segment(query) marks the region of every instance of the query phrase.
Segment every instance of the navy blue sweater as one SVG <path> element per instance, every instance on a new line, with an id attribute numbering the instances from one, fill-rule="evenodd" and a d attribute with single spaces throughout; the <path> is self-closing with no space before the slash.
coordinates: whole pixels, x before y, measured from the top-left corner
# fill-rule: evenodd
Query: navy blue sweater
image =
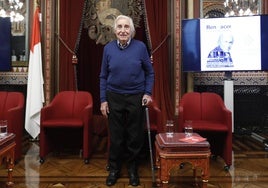
<path id="1" fill-rule="evenodd" d="M 154 72 L 150 58 L 146 47 L 144 43 L 138 40 L 132 39 L 128 47 L 124 49 L 119 48 L 116 40 L 109 42 L 104 48 L 100 76 L 100 101 L 105 103 L 106 99 L 106 91 L 109 91 L 121 94 L 135 94 L 142 93 L 146 94 L 151 95 L 154 81 Z"/>

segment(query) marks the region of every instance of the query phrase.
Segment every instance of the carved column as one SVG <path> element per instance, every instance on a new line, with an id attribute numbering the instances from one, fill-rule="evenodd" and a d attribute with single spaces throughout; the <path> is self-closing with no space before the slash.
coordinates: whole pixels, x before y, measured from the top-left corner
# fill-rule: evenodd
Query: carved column
<path id="1" fill-rule="evenodd" d="M 180 14 L 181 6 L 181 0 L 175 0 L 174 9 L 174 15 L 175 19 L 174 28 L 174 39 L 175 37 L 174 49 L 175 53 L 174 51 L 175 56 L 174 58 L 175 84 L 175 92 L 174 90 L 175 96 L 175 115 L 178 115 L 178 109 L 179 101 L 181 93 L 181 37 L 180 39 L 181 33 L 181 12 Z"/>
<path id="2" fill-rule="evenodd" d="M 41 1 L 42 15 L 42 21 L 43 19 L 42 25 L 42 29 L 43 35 L 42 33 L 43 63 L 44 81 L 44 85 L 45 103 L 48 104 L 51 100 L 51 98 L 53 94 L 52 91 L 52 83 L 54 83 L 54 78 L 55 72 L 54 68 L 57 63 L 55 60 L 54 45 L 54 36 L 55 29 L 54 31 L 55 17 L 54 10 L 56 5 L 55 1 L 51 0 Z"/>

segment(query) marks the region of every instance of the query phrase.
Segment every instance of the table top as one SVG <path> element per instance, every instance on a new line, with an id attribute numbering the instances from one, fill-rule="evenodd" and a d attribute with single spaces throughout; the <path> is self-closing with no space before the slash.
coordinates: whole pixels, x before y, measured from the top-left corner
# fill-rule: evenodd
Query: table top
<path id="1" fill-rule="evenodd" d="M 169 136 L 165 133 L 160 133 L 156 135 L 156 141 L 158 145 L 162 148 L 162 147 L 167 148 L 208 148 L 210 147 L 210 145 L 206 138 L 201 137 L 199 134 L 195 133 L 190 137 L 188 137 L 184 134 L 186 133 L 173 133 L 173 136 L 171 137 Z"/>
<path id="2" fill-rule="evenodd" d="M 13 133 L 7 133 L 7 135 L 5 136 L 1 136 L 0 139 L 0 149 L 11 143 L 15 141 L 15 134 Z"/>

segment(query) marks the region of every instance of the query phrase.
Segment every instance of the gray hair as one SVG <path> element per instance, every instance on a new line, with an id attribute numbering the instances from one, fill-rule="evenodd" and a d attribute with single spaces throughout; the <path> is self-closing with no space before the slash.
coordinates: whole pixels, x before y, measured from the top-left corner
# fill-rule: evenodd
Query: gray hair
<path id="1" fill-rule="evenodd" d="M 123 19 L 125 19 L 129 21 L 130 26 L 131 38 L 134 38 L 136 30 L 135 32 L 135 29 L 134 24 L 132 18 L 128 16 L 123 15 L 119 15 L 119 17 L 118 15 L 114 22 L 114 32 L 116 30 L 117 26 L 117 24 L 118 20 Z"/>

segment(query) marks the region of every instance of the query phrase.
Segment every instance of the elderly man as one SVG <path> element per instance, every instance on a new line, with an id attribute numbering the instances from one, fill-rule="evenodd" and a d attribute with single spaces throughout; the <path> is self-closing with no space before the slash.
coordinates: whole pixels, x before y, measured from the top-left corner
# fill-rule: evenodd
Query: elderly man
<path id="1" fill-rule="evenodd" d="M 129 184 L 133 186 L 138 186 L 140 182 L 138 174 L 138 157 L 139 153 L 142 148 L 144 140 L 144 110 L 143 105 L 146 105 L 152 101 L 151 97 L 154 80 L 154 72 L 150 58 L 146 47 L 143 42 L 133 39 L 135 32 L 134 24 L 131 18 L 120 14 L 115 20 L 114 31 L 117 39 L 108 43 L 104 48 L 100 76 L 100 93 L 101 107 L 100 109 L 103 115 L 108 118 L 110 137 L 109 161 L 110 169 L 109 174 L 106 180 L 106 184 L 110 186 L 115 184 L 120 175 L 121 168 L 124 154 L 127 154 L 127 165 L 129 177 Z"/>

